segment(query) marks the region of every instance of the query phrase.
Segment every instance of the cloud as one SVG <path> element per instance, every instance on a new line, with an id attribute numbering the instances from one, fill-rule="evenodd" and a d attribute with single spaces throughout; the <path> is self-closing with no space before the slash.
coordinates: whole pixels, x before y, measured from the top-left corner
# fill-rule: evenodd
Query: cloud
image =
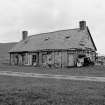
<path id="1" fill-rule="evenodd" d="M 103 45 L 105 44 L 105 35 L 104 37 L 105 29 L 105 1 L 103 0 L 0 0 L 0 38 L 0 42 L 6 42 L 17 41 L 21 40 L 21 31 L 24 30 L 28 30 L 29 32 L 29 34 L 33 34 L 50 31 L 62 29 L 74 28 L 78 27 L 78 21 L 83 20 L 87 20 L 87 24 L 89 27 L 92 34 L 94 40 L 100 52 L 104 52 L 105 54 L 105 50 Z"/>
<path id="2" fill-rule="evenodd" d="M 52 29 L 53 31 L 53 28 L 57 28 L 59 26 L 63 26 L 63 24 L 68 23 L 69 23 L 69 15 L 71 15 L 67 13 L 68 11 L 66 7 L 65 9 L 66 5 L 64 5 L 64 3 L 59 1 L 59 0 L 57 2 L 54 0 L 49 0 L 49 2 L 38 2 L 36 6 L 35 5 L 35 9 L 32 5 L 31 9 L 29 5 L 28 6 L 28 10 L 27 8 L 25 12 L 24 10 L 23 16 L 24 24 L 25 24 L 31 27 L 34 27 L 36 29 L 45 31 L 43 30 L 46 29 L 44 30 L 48 29 Z"/>

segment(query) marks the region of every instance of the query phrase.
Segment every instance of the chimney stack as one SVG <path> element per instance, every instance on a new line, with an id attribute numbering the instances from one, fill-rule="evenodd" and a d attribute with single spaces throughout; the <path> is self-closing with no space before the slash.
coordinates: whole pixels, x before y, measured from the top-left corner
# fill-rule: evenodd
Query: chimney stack
<path id="1" fill-rule="evenodd" d="M 28 31 L 22 31 L 22 40 L 25 40 L 28 36 Z"/>
<path id="2" fill-rule="evenodd" d="M 80 30 L 84 30 L 86 27 L 86 21 L 80 21 L 79 24 Z"/>

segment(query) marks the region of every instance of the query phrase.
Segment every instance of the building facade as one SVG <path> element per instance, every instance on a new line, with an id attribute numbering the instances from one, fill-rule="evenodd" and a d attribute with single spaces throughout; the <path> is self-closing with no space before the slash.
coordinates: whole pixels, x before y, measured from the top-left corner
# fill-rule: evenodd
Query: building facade
<path id="1" fill-rule="evenodd" d="M 86 58 L 89 58 L 89 61 L 94 62 L 95 62 L 96 53 L 96 49 L 97 50 L 91 35 L 89 29 L 86 25 L 86 21 L 80 21 L 79 24 L 79 28 L 73 29 L 63 30 L 52 32 L 45 33 L 34 35 L 28 36 L 28 32 L 27 31 L 23 31 L 22 37 L 23 36 L 22 40 L 17 44 L 9 51 L 10 57 L 10 64 L 13 65 L 29 65 L 36 66 L 55 67 L 69 67 L 78 66 L 79 62 L 82 65 L 84 65 Z"/>

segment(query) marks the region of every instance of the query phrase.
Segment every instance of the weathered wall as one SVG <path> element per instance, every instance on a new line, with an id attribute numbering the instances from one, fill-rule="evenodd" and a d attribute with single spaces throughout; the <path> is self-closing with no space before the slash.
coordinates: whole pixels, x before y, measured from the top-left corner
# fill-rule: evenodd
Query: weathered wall
<path id="1" fill-rule="evenodd" d="M 63 63 L 63 67 L 64 66 L 68 65 L 67 64 L 67 53 L 65 54 L 64 52 L 62 55 L 62 52 L 56 52 L 58 51 L 54 52 L 40 52 L 39 57 L 39 64 L 43 66 L 50 66 L 61 67 Z M 62 57 L 63 54 L 63 58 Z M 63 59 L 63 62 L 62 61 Z"/>
<path id="2" fill-rule="evenodd" d="M 88 52 L 88 53 L 85 51 L 57 51 L 53 52 L 55 51 L 50 52 L 46 51 L 47 52 L 41 51 L 37 53 L 33 52 L 35 53 L 23 53 L 19 54 L 17 53 L 11 54 L 11 56 L 10 63 L 14 65 L 30 65 L 39 66 L 43 66 L 58 67 L 63 67 L 72 66 L 76 66 L 77 60 L 79 54 L 85 54 L 88 58 L 89 56 L 91 60 L 94 61 L 95 59 L 95 52 Z M 36 55 L 36 62 L 34 61 L 33 63 L 33 55 Z"/>
<path id="3" fill-rule="evenodd" d="M 18 56 L 18 65 L 22 65 L 22 55 L 20 53 Z"/>
<path id="4" fill-rule="evenodd" d="M 49 52 L 51 53 L 47 52 L 40 52 L 39 54 L 35 53 L 31 53 L 17 54 L 11 54 L 11 64 L 18 65 L 32 65 L 33 64 L 32 61 L 32 56 L 35 55 L 37 56 L 37 60 L 36 61 L 37 65 L 44 66 L 49 66 L 50 65 L 56 67 L 63 67 L 68 66 L 68 62 L 67 51 L 61 52 L 56 52 L 58 51 L 54 52 Z"/>
<path id="5" fill-rule="evenodd" d="M 54 63 L 55 67 L 61 67 L 61 62 L 62 64 L 61 59 L 61 55 L 62 57 L 61 52 L 55 52 L 55 59 Z"/>
<path id="6" fill-rule="evenodd" d="M 14 55 L 15 54 L 10 54 L 10 64 L 14 65 L 15 64 Z"/>
<path id="7" fill-rule="evenodd" d="M 72 66 L 71 67 L 75 65 L 75 63 L 74 54 L 68 53 L 68 66 Z"/>
<path id="8" fill-rule="evenodd" d="M 34 65 L 34 66 L 38 65 L 39 59 L 38 53 L 26 53 L 24 57 L 25 58 L 25 62 L 24 65 Z M 36 62 L 33 62 L 32 59 L 33 56 L 36 56 Z"/>
<path id="9" fill-rule="evenodd" d="M 28 65 L 32 65 L 32 54 L 30 53 L 28 53 Z"/>
<path id="10" fill-rule="evenodd" d="M 63 51 L 62 54 L 62 59 L 61 57 L 62 61 L 62 67 L 67 67 L 68 66 L 67 55 L 67 51 Z"/>
<path id="11" fill-rule="evenodd" d="M 52 66 L 54 65 L 54 57 L 52 52 L 50 53 L 48 53 L 46 57 L 47 62 L 46 60 L 46 62 L 47 64 L 45 65 Z"/>
<path id="12" fill-rule="evenodd" d="M 47 53 L 45 52 L 41 52 L 42 55 L 40 55 L 41 59 L 40 60 L 40 65 L 42 66 L 46 66 L 47 64 Z"/>

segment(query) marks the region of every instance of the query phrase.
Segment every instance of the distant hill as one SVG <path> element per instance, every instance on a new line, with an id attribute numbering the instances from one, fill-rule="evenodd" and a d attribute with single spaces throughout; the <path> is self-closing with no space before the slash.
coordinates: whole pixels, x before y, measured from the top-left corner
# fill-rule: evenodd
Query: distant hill
<path id="1" fill-rule="evenodd" d="M 0 60 L 4 59 L 8 59 L 9 57 L 8 51 L 17 43 L 15 42 L 11 43 L 0 43 Z"/>

